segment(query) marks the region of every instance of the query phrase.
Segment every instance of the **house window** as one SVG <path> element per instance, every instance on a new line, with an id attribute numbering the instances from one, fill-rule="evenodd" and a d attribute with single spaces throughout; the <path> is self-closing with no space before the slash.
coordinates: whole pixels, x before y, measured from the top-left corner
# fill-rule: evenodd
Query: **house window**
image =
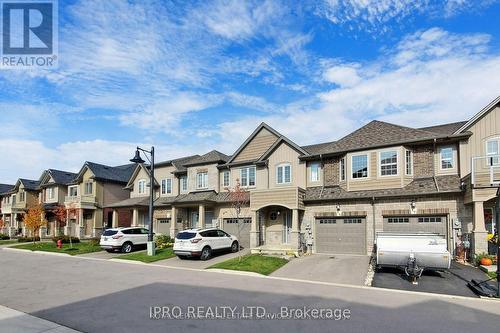
<path id="1" fill-rule="evenodd" d="M 182 191 L 184 192 L 187 191 L 187 176 L 184 176 L 180 177 L 181 192 Z"/>
<path id="2" fill-rule="evenodd" d="M 276 175 L 277 184 L 287 184 L 291 183 L 291 165 L 289 164 L 285 164 L 281 165 L 278 165 L 277 168 L 277 177 Z"/>
<path id="3" fill-rule="evenodd" d="M 346 177 L 345 164 L 345 158 L 342 158 L 340 161 L 340 179 L 341 181 L 345 181 Z"/>
<path id="4" fill-rule="evenodd" d="M 78 186 L 70 186 L 68 189 L 69 196 L 72 197 L 76 197 L 78 194 Z"/>
<path id="5" fill-rule="evenodd" d="M 208 172 L 201 172 L 197 173 L 197 188 L 200 189 L 208 188 Z"/>
<path id="6" fill-rule="evenodd" d="M 19 195 L 19 202 L 24 202 L 25 200 L 25 192 L 20 192 Z"/>
<path id="7" fill-rule="evenodd" d="M 408 150 L 406 150 L 405 153 L 405 174 L 408 175 L 412 175 L 413 173 L 413 166 L 412 151 Z"/>
<path id="8" fill-rule="evenodd" d="M 440 152 L 441 168 L 442 169 L 450 169 L 454 168 L 453 148 L 449 147 L 444 147 L 446 148 L 441 148 Z"/>
<path id="9" fill-rule="evenodd" d="M 495 138 L 487 141 L 486 146 L 486 155 L 490 157 L 487 160 L 487 164 L 488 166 L 495 165 L 500 165 L 500 157 L 494 155 L 500 155 L 500 138 Z"/>
<path id="10" fill-rule="evenodd" d="M 172 192 L 172 179 L 168 178 L 169 179 L 164 179 L 162 180 L 161 189 L 161 194 L 171 194 Z"/>
<path id="11" fill-rule="evenodd" d="M 418 220 L 419 223 L 440 223 L 442 222 L 442 218 L 440 217 L 419 217 Z"/>
<path id="12" fill-rule="evenodd" d="M 409 218 L 407 217 L 389 217 L 391 218 L 387 218 L 387 222 L 391 224 L 398 224 L 405 223 L 409 223 Z"/>
<path id="13" fill-rule="evenodd" d="M 255 166 L 250 166 L 252 167 L 245 167 L 240 169 L 240 178 L 241 186 L 255 186 L 256 182 L 256 170 Z"/>
<path id="14" fill-rule="evenodd" d="M 84 184 L 84 194 L 89 195 L 93 193 L 93 182 L 91 181 L 89 181 Z"/>
<path id="15" fill-rule="evenodd" d="M 144 194 L 146 189 L 146 180 L 142 179 L 138 181 L 138 193 L 140 194 Z"/>
<path id="16" fill-rule="evenodd" d="M 380 152 L 380 175 L 383 176 L 397 175 L 398 173 L 398 155 L 397 151 L 383 151 L 385 152 Z"/>
<path id="17" fill-rule="evenodd" d="M 230 184 L 230 172 L 227 170 L 223 172 L 223 185 L 224 187 L 228 187 Z"/>
<path id="18" fill-rule="evenodd" d="M 55 193 L 54 188 L 47 188 L 47 198 L 50 199 L 54 199 L 54 195 Z"/>
<path id="19" fill-rule="evenodd" d="M 316 182 L 320 181 L 320 163 L 316 162 L 310 164 L 310 181 L 312 182 Z"/>
<path id="20" fill-rule="evenodd" d="M 367 178 L 368 176 L 368 155 L 364 154 L 365 155 L 358 155 L 352 156 L 352 177 L 353 179 L 360 178 Z"/>

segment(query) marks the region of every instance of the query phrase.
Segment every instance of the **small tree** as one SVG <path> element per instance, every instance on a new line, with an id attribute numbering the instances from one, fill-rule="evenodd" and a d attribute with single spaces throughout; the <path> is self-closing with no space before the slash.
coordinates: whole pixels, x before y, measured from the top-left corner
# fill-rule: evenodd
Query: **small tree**
<path id="1" fill-rule="evenodd" d="M 0 218 L 0 231 L 4 232 L 3 231 L 3 230 L 6 226 L 6 224 L 4 220 Z"/>
<path id="2" fill-rule="evenodd" d="M 249 192 L 242 188 L 241 188 L 239 179 L 236 179 L 236 186 L 232 189 L 228 187 L 227 190 L 229 193 L 228 197 L 231 204 L 231 207 L 235 214 L 237 223 L 238 239 L 239 240 L 238 245 L 238 256 L 240 262 L 241 260 L 241 245 L 240 243 L 241 239 L 240 235 L 241 233 L 241 229 L 245 226 L 240 219 L 242 209 L 247 207 L 249 204 Z"/>
<path id="3" fill-rule="evenodd" d="M 28 209 L 28 212 L 25 214 L 23 222 L 28 229 L 31 230 L 32 234 L 33 243 L 35 244 L 36 239 L 36 235 L 42 226 L 46 226 L 46 222 L 44 218 L 44 211 L 41 205 L 37 205 Z"/>

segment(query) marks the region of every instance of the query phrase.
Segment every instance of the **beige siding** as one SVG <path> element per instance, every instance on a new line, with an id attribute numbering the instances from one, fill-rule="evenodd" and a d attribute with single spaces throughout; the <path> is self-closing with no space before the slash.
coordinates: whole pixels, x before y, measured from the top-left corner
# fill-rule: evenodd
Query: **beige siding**
<path id="1" fill-rule="evenodd" d="M 108 183 L 106 183 L 102 185 L 103 193 L 103 205 L 106 206 L 110 204 L 118 202 L 126 199 L 129 198 L 129 190 L 127 190 L 123 189 L 124 185 L 118 184 Z"/>
<path id="2" fill-rule="evenodd" d="M 149 184 L 149 176 L 147 172 L 142 168 L 141 168 L 133 181 L 133 188 L 130 194 L 130 197 L 145 197 L 149 196 L 149 186 L 146 186 L 145 191 L 145 193 L 140 194 L 139 191 L 139 186 L 138 184 L 140 180 L 144 180 L 146 181 L 146 185 Z M 157 175 L 155 179 L 159 179 Z"/>
<path id="3" fill-rule="evenodd" d="M 277 139 L 275 135 L 263 127 L 255 136 L 243 149 L 239 154 L 235 157 L 234 162 L 255 160 L 261 157 Z"/>
<path id="4" fill-rule="evenodd" d="M 306 163 L 302 161 L 299 161 L 299 153 L 287 144 L 285 143 L 281 143 L 270 156 L 268 160 L 269 174 L 269 188 L 277 188 L 289 186 L 296 186 L 304 188 L 306 187 Z M 289 163 L 292 169 L 291 172 L 292 179 L 291 180 L 291 184 L 277 184 L 276 175 L 276 167 L 281 164 L 286 164 L 284 163 Z"/>
<path id="5" fill-rule="evenodd" d="M 255 190 L 250 193 L 250 205 L 252 210 L 257 210 L 263 207 L 273 205 L 281 205 L 291 209 L 303 209 L 303 203 L 304 193 L 302 189 L 295 187 L 285 187 L 281 188 L 267 190 Z"/>
<path id="6" fill-rule="evenodd" d="M 217 191 L 220 189 L 219 178 L 219 171 L 217 168 L 217 164 L 208 164 L 210 165 L 205 165 L 189 167 L 187 171 L 188 177 L 188 188 L 189 192 L 196 191 L 200 191 L 213 190 Z M 197 187 L 196 176 L 198 172 L 204 172 L 208 172 L 208 187 L 203 189 L 198 189 Z"/>
<path id="7" fill-rule="evenodd" d="M 176 167 L 170 166 L 166 167 L 157 168 L 155 171 L 155 177 L 160 187 L 158 191 L 157 195 L 161 195 L 162 197 L 166 197 L 177 196 L 179 193 L 179 179 L 171 172 L 174 172 Z M 167 179 L 169 178 L 172 179 L 172 193 L 170 194 L 161 194 L 161 186 L 162 180 Z"/>
<path id="8" fill-rule="evenodd" d="M 468 129 L 466 129 L 474 134 L 468 139 L 468 144 L 462 143 L 460 147 L 461 162 L 460 167 L 460 175 L 463 177 L 471 172 L 471 158 L 475 156 L 486 156 L 486 143 L 488 139 L 500 136 L 500 107 L 497 106 Z M 481 171 L 487 171 L 486 164 L 479 164 L 475 166 L 484 169 Z"/>
<path id="9" fill-rule="evenodd" d="M 456 144 L 451 144 L 447 145 L 441 145 L 436 147 L 436 150 L 434 155 L 435 171 L 436 175 L 441 175 L 458 174 L 459 166 L 458 149 Z M 453 150 L 453 160 L 454 164 L 453 168 L 449 169 L 442 169 L 441 166 L 441 154 L 440 152 L 442 148 L 446 148 L 447 147 L 451 147 Z"/>

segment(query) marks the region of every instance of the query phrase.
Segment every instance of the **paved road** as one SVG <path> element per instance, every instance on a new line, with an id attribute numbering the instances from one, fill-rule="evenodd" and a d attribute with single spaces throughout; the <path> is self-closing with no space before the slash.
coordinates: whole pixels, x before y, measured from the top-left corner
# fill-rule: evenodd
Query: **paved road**
<path id="1" fill-rule="evenodd" d="M 99 260 L 0 250 L 0 304 L 22 311 L 83 332 L 312 332 L 435 332 L 497 332 L 500 319 L 500 303 L 495 301 L 414 294 L 372 288 L 335 286 L 318 283 L 314 284 L 280 279 L 235 275 L 206 271 L 192 271 Z M 336 321 L 332 320 L 150 320 L 150 306 L 175 306 L 187 311 L 188 306 L 237 306 L 240 312 L 243 306 L 262 306 L 269 312 L 279 312 L 281 306 L 295 307 L 351 309 L 350 319 Z"/>

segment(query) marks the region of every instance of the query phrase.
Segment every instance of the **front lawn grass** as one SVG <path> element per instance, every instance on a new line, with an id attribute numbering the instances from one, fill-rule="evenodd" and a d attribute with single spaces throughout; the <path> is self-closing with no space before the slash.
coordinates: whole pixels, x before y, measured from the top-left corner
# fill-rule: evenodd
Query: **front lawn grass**
<path id="1" fill-rule="evenodd" d="M 83 241 L 79 243 L 74 243 L 72 249 L 69 244 L 63 244 L 62 249 L 57 248 L 56 243 L 52 242 L 40 242 L 23 244 L 11 247 L 13 248 L 26 250 L 37 251 L 53 252 L 60 253 L 65 253 L 71 255 L 78 255 L 82 254 L 102 251 L 101 247 L 91 242 Z"/>
<path id="2" fill-rule="evenodd" d="M 240 262 L 238 257 L 219 263 L 213 265 L 207 268 L 212 268 L 244 271 L 255 272 L 264 275 L 268 275 L 288 263 L 288 260 L 281 258 L 261 255 L 259 254 L 255 254 L 251 255 L 247 255 L 242 257 Z"/>
<path id="3" fill-rule="evenodd" d="M 487 275 L 491 278 L 496 279 L 497 275 L 496 272 L 488 272 Z"/>
<path id="4" fill-rule="evenodd" d="M 19 242 L 15 239 L 9 239 L 7 240 L 0 240 L 0 245 L 4 245 L 17 243 Z"/>
<path id="5" fill-rule="evenodd" d="M 175 255 L 172 248 L 170 247 L 168 248 L 160 249 L 156 249 L 156 253 L 155 256 L 148 256 L 146 251 L 141 251 L 127 254 L 118 256 L 113 259 L 118 259 L 131 260 L 140 261 L 145 263 L 149 263 L 170 258 L 175 257 Z"/>

